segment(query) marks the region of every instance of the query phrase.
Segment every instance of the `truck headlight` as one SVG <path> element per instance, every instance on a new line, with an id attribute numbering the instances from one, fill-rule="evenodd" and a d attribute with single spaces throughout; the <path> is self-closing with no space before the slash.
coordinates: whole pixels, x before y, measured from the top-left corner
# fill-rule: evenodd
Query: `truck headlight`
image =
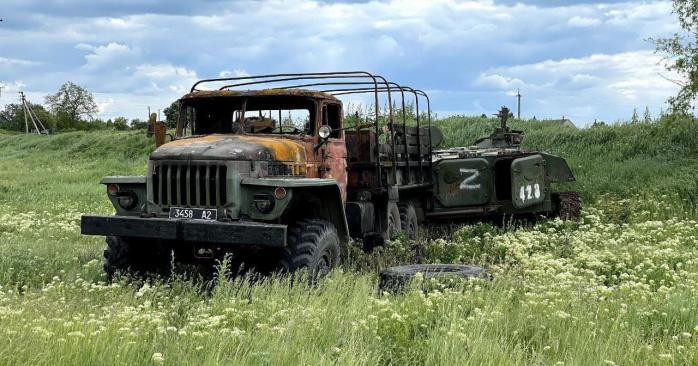
<path id="1" fill-rule="evenodd" d="M 137 195 L 133 192 L 120 192 L 117 194 L 118 198 L 117 198 L 119 206 L 123 208 L 123 209 L 130 210 L 134 208 L 138 203 Z"/>
<path id="2" fill-rule="evenodd" d="M 321 139 L 325 139 L 329 138 L 332 132 L 332 128 L 331 127 L 327 125 L 324 125 L 320 127 L 318 131 L 318 134 Z"/>
<path id="3" fill-rule="evenodd" d="M 273 210 L 275 203 L 274 197 L 268 194 L 255 194 L 253 198 L 253 202 L 256 209 L 260 212 L 264 214 L 268 214 Z"/>

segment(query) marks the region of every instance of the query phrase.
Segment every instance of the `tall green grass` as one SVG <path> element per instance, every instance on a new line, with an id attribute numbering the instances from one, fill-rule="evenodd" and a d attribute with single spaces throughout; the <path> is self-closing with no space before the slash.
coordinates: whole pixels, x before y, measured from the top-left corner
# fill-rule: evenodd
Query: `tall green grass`
<path id="1" fill-rule="evenodd" d="M 580 189 L 587 205 L 582 219 L 575 222 L 550 221 L 523 227 L 496 227 L 486 223 L 446 228 L 452 234 L 424 240 L 417 253 L 407 244 L 397 240 L 369 255 L 351 249 L 347 264 L 314 287 L 280 277 L 252 284 L 245 279 L 218 282 L 216 287 L 178 275 L 168 281 L 145 284 L 123 281 L 107 284 L 100 265 L 104 239 L 79 235 L 79 216 L 87 212 L 112 213 L 99 180 L 104 175 L 145 174 L 147 156 L 154 146 L 140 132 L 76 132 L 47 137 L 0 134 L 0 339 L 0 365 L 101 364 L 342 364 L 489 365 L 698 364 L 698 226 L 695 209 L 698 136 L 691 121 L 664 121 L 656 124 L 607 126 L 576 131 L 554 123 L 518 122 L 512 127 L 526 130 L 525 147 L 550 151 L 568 159 L 579 181 L 563 189 Z M 495 273 L 494 281 L 430 284 L 417 281 L 402 295 L 380 294 L 376 287 L 376 271 L 382 266 L 416 259 L 428 262 L 477 263 Z M 446 146 L 466 145 L 492 131 L 495 121 L 453 117 L 435 122 L 445 131 Z M 435 234 L 439 228 L 424 228 Z"/>

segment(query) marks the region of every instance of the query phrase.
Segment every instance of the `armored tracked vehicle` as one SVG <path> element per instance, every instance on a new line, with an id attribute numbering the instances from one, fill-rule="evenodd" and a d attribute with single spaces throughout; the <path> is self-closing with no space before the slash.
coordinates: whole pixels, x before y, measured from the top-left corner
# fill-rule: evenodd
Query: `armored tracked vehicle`
<path id="1" fill-rule="evenodd" d="M 316 273 L 329 271 L 340 263 L 341 254 L 352 238 L 362 240 L 367 249 L 403 233 L 411 239 L 417 239 L 419 222 L 434 219 L 451 219 L 498 214 L 550 214 L 560 210 L 560 201 L 551 190 L 551 183 L 574 180 L 564 159 L 548 154 L 520 150 L 521 133 L 507 129 L 506 120 L 496 133 L 472 147 L 433 151 L 443 136 L 431 123 L 430 102 L 426 93 L 366 72 L 337 72 L 333 73 L 278 74 L 201 80 L 180 101 L 181 109 L 174 139 L 157 147 L 149 158 L 147 175 L 138 177 L 107 177 L 101 180 L 116 211 L 115 216 L 83 215 L 81 226 L 83 234 L 107 236 L 105 271 L 110 275 L 120 271 L 167 273 L 172 262 L 209 262 L 231 252 L 234 259 L 258 270 L 291 272 L 306 267 Z M 355 115 L 350 126 L 345 124 L 345 112 L 340 97 L 353 94 L 370 97 L 374 108 L 366 116 Z M 417 113 L 408 119 L 406 105 L 410 98 Z M 164 129 L 153 129 L 157 141 L 164 141 Z M 384 113 L 378 109 L 383 101 L 388 108 Z"/>
<path id="2" fill-rule="evenodd" d="M 431 191 L 432 199 L 427 201 L 426 215 L 428 219 L 451 219 L 508 215 L 523 217 L 542 213 L 574 219 L 580 215 L 581 203 L 577 192 L 553 192 L 551 183 L 573 182 L 575 179 L 566 161 L 562 158 L 548 153 L 524 150 L 521 146 L 523 139 L 523 131 L 513 130 L 506 125 L 510 114 L 507 107 L 503 107 L 497 115 L 502 123 L 490 137 L 480 139 L 471 147 L 459 147 L 433 151 L 433 167 L 434 185 Z"/>

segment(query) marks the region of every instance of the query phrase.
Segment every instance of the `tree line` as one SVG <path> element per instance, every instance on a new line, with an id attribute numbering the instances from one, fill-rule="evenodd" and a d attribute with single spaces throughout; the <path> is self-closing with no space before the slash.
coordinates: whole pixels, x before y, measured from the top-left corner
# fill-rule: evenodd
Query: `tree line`
<path id="1" fill-rule="evenodd" d="M 72 82 L 66 82 L 55 93 L 45 97 L 45 105 L 32 103 L 27 101 L 28 106 L 45 126 L 52 132 L 61 132 L 81 130 L 99 130 L 104 129 L 127 130 L 135 130 L 146 129 L 148 122 L 137 118 L 130 120 L 124 117 L 116 117 L 112 119 L 106 119 L 96 118 L 98 107 L 91 92 L 85 88 Z M 15 131 L 25 131 L 25 113 L 23 105 L 19 102 L 7 104 L 0 114 L 0 129 Z M 169 127 L 175 127 L 179 106 L 177 101 L 163 110 Z"/>

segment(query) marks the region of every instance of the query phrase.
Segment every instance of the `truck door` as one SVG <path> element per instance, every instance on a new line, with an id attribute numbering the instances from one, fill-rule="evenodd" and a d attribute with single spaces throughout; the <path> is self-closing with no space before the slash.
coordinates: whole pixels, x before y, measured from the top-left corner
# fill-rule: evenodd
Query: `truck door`
<path id="1" fill-rule="evenodd" d="M 470 158 L 466 159 L 453 159 L 440 161 L 436 166 L 437 183 L 438 187 L 437 194 L 437 198 L 441 205 L 448 207 L 457 207 L 479 205 L 485 204 L 490 200 L 490 196 L 492 177 L 489 170 L 490 164 L 486 159 L 480 158 Z"/>
<path id="2" fill-rule="evenodd" d="M 322 125 L 329 125 L 332 129 L 332 133 L 321 150 L 321 157 L 322 161 L 321 165 L 322 177 L 327 178 L 335 179 L 339 186 L 343 201 L 346 201 L 347 171 L 347 151 L 344 136 L 344 131 L 341 130 L 342 126 L 342 112 L 341 105 L 337 103 L 323 103 L 321 108 L 322 118 Z"/>
<path id="3" fill-rule="evenodd" d="M 533 155 L 513 160 L 511 167 L 512 189 L 512 203 L 515 208 L 524 208 L 540 204 L 545 200 L 546 192 L 544 158 L 540 155 Z"/>

